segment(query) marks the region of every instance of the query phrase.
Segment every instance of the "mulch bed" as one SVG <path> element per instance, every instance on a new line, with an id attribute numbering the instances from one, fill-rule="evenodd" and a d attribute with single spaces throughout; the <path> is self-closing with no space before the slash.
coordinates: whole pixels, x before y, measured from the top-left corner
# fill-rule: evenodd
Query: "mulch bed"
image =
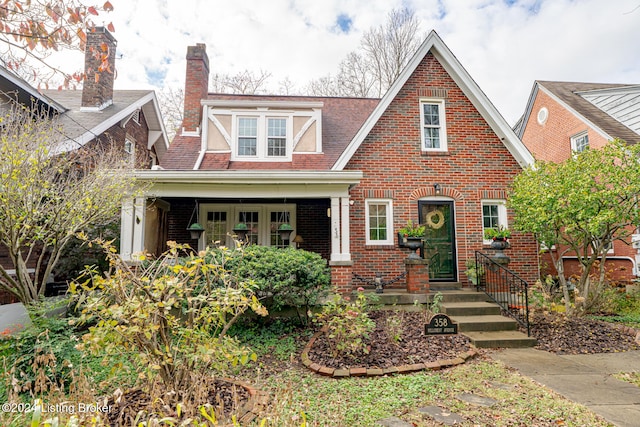
<path id="1" fill-rule="evenodd" d="M 176 410 L 178 402 L 182 402 L 187 412 L 197 413 L 197 407 L 207 403 L 216 409 L 216 418 L 229 419 L 232 414 L 238 414 L 238 410 L 246 405 L 251 396 L 247 388 L 236 382 L 224 379 L 212 378 L 201 391 L 197 403 L 191 402 L 183 402 L 182 398 L 174 392 L 165 390 L 154 396 L 138 388 L 128 390 L 120 395 L 111 396 L 105 403 L 110 409 L 107 415 L 110 425 L 134 425 L 139 413 L 145 413 L 138 421 L 143 421 L 151 417 L 158 419 L 166 417 L 174 417 L 179 419 Z M 184 413 L 181 418 L 188 417 L 189 413 Z"/>
<path id="2" fill-rule="evenodd" d="M 581 317 L 574 317 L 568 318 L 561 314 L 536 312 L 532 319 L 531 333 L 538 341 L 536 348 L 558 354 L 586 354 L 620 352 L 632 350 L 639 350 L 640 346 L 635 342 L 636 332 L 612 323 Z"/>
<path id="3" fill-rule="evenodd" d="M 425 363 L 448 359 L 454 359 L 471 348 L 469 339 L 462 335 L 448 336 L 425 336 L 426 317 L 424 312 L 410 312 L 395 310 L 370 311 L 369 316 L 375 321 L 376 326 L 366 342 L 369 349 L 368 354 L 360 354 L 354 357 L 339 356 L 334 358 L 326 338 L 323 333 L 318 337 L 309 351 L 309 359 L 318 364 L 329 368 L 344 369 L 359 367 L 378 368 L 383 369 L 403 365 Z M 395 317 L 401 319 L 401 339 L 396 341 L 390 335 L 386 320 L 391 317 Z"/>

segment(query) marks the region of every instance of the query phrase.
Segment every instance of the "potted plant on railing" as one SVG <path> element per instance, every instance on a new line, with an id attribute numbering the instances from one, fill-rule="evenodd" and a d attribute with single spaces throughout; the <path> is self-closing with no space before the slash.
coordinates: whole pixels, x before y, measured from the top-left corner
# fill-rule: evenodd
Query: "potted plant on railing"
<path id="1" fill-rule="evenodd" d="M 510 230 L 502 226 L 495 228 L 489 228 L 485 229 L 484 234 L 484 239 L 491 240 L 491 249 L 503 250 L 509 247 L 508 239 L 512 236 Z"/>

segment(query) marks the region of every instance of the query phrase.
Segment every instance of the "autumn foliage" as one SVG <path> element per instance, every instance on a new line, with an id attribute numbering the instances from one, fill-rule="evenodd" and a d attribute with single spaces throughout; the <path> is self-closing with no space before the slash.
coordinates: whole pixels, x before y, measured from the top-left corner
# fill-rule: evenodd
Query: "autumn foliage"
<path id="1" fill-rule="evenodd" d="M 105 12 L 113 11 L 113 6 L 108 0 L 101 6 L 86 6 L 79 0 L 53 0 L 49 1 L 35 0 L 0 0 L 0 56 L 5 67 L 28 79 L 48 87 L 50 78 L 61 73 L 64 81 L 61 86 L 67 88 L 82 81 L 84 75 L 80 72 L 69 73 L 55 68 L 47 62 L 47 58 L 52 52 L 67 49 L 84 51 L 87 33 L 95 27 L 94 18 Z M 113 24 L 108 22 L 105 27 L 111 32 L 115 31 Z"/>

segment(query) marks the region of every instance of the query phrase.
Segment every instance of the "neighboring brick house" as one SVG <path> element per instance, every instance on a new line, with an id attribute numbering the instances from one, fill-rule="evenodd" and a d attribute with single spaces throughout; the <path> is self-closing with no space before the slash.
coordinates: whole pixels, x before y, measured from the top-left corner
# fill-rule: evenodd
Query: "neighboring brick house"
<path id="1" fill-rule="evenodd" d="M 60 151 L 93 150 L 99 145 L 107 144 L 122 148 L 124 156 L 131 156 L 132 167 L 149 168 L 158 163 L 166 152 L 169 145 L 156 96 L 153 90 L 114 90 L 114 78 L 116 47 L 116 41 L 106 29 L 98 27 L 87 34 L 87 48 L 85 54 L 85 70 L 87 77 L 81 90 L 38 90 L 12 72 L 0 66 L 0 114 L 8 110 L 10 103 L 15 103 L 47 112 L 50 117 L 61 124 L 66 140 L 62 142 Z M 0 264 L 11 273 L 13 266 L 4 247 L 0 247 Z M 97 78 L 96 73 L 100 66 L 108 63 L 108 71 L 102 71 Z"/>
<path id="2" fill-rule="evenodd" d="M 575 150 L 579 152 L 587 148 L 600 148 L 617 137 L 629 144 L 640 143 L 640 85 L 587 83 L 544 81 L 535 81 L 524 114 L 515 127 L 515 131 L 537 160 L 561 162 L 569 158 Z M 639 276 L 640 251 L 632 246 L 631 242 L 615 241 L 607 257 L 610 266 L 609 270 L 612 279 L 627 282 Z M 569 275 L 580 272 L 575 256 L 567 256 L 565 269 Z M 544 257 L 544 273 L 556 274 L 549 257 Z"/>
<path id="3" fill-rule="evenodd" d="M 131 215 L 123 223 L 121 253 L 127 258 L 147 247 L 150 232 L 162 224 L 148 222 L 146 206 L 165 208 L 170 240 L 189 243 L 200 248 L 218 243 L 231 244 L 230 234 L 237 223 L 247 223 L 251 242 L 268 245 L 293 245 L 322 254 L 331 265 L 332 283 L 345 292 L 362 283 L 351 279 L 356 275 L 372 280 L 379 273 L 385 281 L 402 276 L 408 251 L 398 247 L 397 231 L 409 221 L 427 224 L 425 256 L 430 262 L 430 281 L 467 283 L 464 264 L 478 250 L 488 249 L 488 242 L 483 241 L 483 224 L 506 225 L 512 223 L 511 211 L 506 208 L 507 189 L 516 174 L 534 158 L 436 33 L 431 32 L 409 64 L 382 99 L 212 94 L 207 92 L 209 65 L 204 44 L 188 47 L 183 128 L 156 170 L 137 172 L 139 178 L 154 184 L 144 199 L 137 200 Z M 529 282 L 538 278 L 537 245 L 532 235 L 515 234 L 512 240 L 511 267 Z M 198 240 L 191 240 L 187 227 L 198 220 L 206 230 Z M 277 228 L 285 221 L 295 228 L 289 241 L 278 238 Z M 405 286 L 400 279 L 393 286 Z"/>

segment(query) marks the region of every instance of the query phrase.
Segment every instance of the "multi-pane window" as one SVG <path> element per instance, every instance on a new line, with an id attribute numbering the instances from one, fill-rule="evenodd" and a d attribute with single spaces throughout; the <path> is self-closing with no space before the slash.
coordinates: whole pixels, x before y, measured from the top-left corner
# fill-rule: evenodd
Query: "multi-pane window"
<path id="1" fill-rule="evenodd" d="M 507 227 L 507 221 L 506 200 L 482 200 L 482 212 L 483 234 L 486 229 L 491 228 Z M 490 243 L 490 241 L 485 241 L 485 243 Z"/>
<path id="2" fill-rule="evenodd" d="M 238 156 L 257 156 L 257 118 L 240 117 L 238 121 Z"/>
<path id="3" fill-rule="evenodd" d="M 282 248 L 289 245 L 289 241 L 284 241 L 278 231 L 279 227 L 283 224 L 290 224 L 290 213 L 287 211 L 272 211 L 270 214 L 270 245 Z"/>
<path id="4" fill-rule="evenodd" d="M 207 245 L 214 246 L 225 245 L 227 236 L 227 211 L 209 211 L 207 214 L 207 220 L 205 227 L 207 239 Z"/>
<path id="5" fill-rule="evenodd" d="M 426 151 L 446 151 L 446 133 L 444 107 L 444 102 L 440 100 L 436 101 L 425 101 L 421 102 L 421 123 L 422 149 Z"/>
<path id="6" fill-rule="evenodd" d="M 571 138 L 571 142 L 572 150 L 578 153 L 582 152 L 589 148 L 589 141 L 587 132 L 583 132 L 583 133 L 576 135 Z"/>
<path id="7" fill-rule="evenodd" d="M 393 244 L 392 215 L 392 206 L 390 200 L 366 200 L 366 240 L 367 244 Z"/>
<path id="8" fill-rule="evenodd" d="M 238 214 L 238 223 L 243 223 L 247 225 L 246 242 L 253 244 L 258 244 L 259 238 L 259 212 L 255 211 L 239 211 Z"/>
<path id="9" fill-rule="evenodd" d="M 248 116 L 239 116 L 237 120 L 236 139 L 237 152 L 234 154 L 239 158 L 246 158 L 246 160 L 283 160 L 291 157 L 291 132 L 289 120 L 285 117 L 269 117 L 264 115 Z"/>
<path id="10" fill-rule="evenodd" d="M 278 157 L 286 156 L 286 119 L 282 118 L 268 118 L 268 126 L 267 155 L 270 156 L 280 156 Z"/>

